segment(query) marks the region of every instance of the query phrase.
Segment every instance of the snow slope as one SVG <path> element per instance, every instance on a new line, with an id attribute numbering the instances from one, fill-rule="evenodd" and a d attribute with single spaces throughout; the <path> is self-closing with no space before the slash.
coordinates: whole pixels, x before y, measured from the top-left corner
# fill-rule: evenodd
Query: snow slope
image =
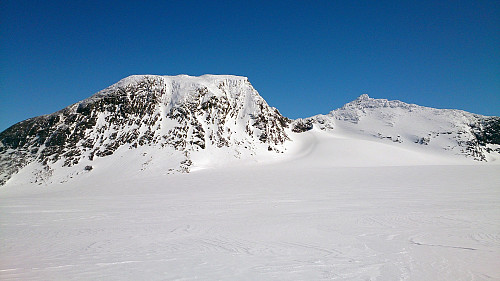
<path id="1" fill-rule="evenodd" d="M 439 154 L 447 154 L 451 156 L 459 155 L 479 161 L 494 161 L 500 157 L 500 117 L 490 117 L 474 114 L 459 110 L 447 109 L 438 109 L 409 104 L 397 100 L 375 99 L 365 94 L 355 100 L 325 115 L 318 115 L 305 120 L 316 127 L 324 130 L 353 133 L 362 138 L 380 139 L 387 143 L 410 149 L 421 150 Z M 297 121 L 303 124 L 304 120 L 300 120 Z"/>
<path id="2" fill-rule="evenodd" d="M 267 104 L 243 76 L 131 76 L 85 100 L 53 114 L 26 120 L 1 133 L 0 166 L 5 185 L 0 186 L 0 280 L 354 280 L 500 280 L 500 203 L 499 118 L 482 116 L 456 110 L 441 110 L 363 96 L 326 115 L 291 121 Z"/>
<path id="3" fill-rule="evenodd" d="M 71 182 L 43 187 L 35 185 L 4 186 L 0 191 L 0 246 L 0 279 L 5 280 L 117 280 L 236 280 L 498 280 L 500 276 L 500 165 L 476 162 L 461 158 L 451 159 L 447 156 L 432 156 L 387 144 L 382 140 L 353 138 L 348 132 L 341 135 L 315 129 L 301 134 L 289 133 L 294 142 L 288 149 L 293 156 L 266 164 L 258 163 L 200 170 L 185 174 L 163 175 L 154 172 L 147 176 L 119 172 L 124 167 L 116 167 L 104 173 L 87 174 Z"/>

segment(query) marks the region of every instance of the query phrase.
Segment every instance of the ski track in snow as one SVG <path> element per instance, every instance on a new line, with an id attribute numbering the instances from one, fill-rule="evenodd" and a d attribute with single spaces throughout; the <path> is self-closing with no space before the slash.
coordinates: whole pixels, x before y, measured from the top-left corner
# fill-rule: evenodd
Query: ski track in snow
<path id="1" fill-rule="evenodd" d="M 381 143 L 330 136 L 319 132 L 311 132 L 298 139 L 296 157 L 269 164 L 199 170 L 190 174 L 130 178 L 108 175 L 44 187 L 38 186 L 10 186 L 0 189 L 0 280 L 11 280 L 291 280 L 500 280 L 500 165 L 453 165 L 400 149 L 390 149 Z M 349 159 L 332 157 L 343 153 L 349 155 Z"/>

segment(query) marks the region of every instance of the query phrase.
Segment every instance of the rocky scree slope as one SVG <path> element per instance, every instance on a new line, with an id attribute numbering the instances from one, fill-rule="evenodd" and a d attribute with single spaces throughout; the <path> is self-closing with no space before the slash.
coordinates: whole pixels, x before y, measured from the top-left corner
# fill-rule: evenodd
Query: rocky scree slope
<path id="1" fill-rule="evenodd" d="M 444 150 L 452 154 L 465 156 L 478 161 L 487 161 L 500 153 L 500 117 L 478 115 L 459 110 L 447 109 L 438 109 L 410 104 L 395 100 L 391 101 L 384 99 L 374 99 L 365 94 L 338 109 L 332 111 L 326 115 L 317 115 L 309 118 L 295 120 L 292 125 L 292 132 L 303 132 L 316 127 L 326 131 L 344 130 L 366 136 L 378 138 L 397 145 L 424 146 L 429 149 Z"/>
<path id="2" fill-rule="evenodd" d="M 284 130 L 291 121 L 282 116 L 277 109 L 269 106 L 245 77 L 209 75 L 194 77 L 185 75 L 167 76 L 140 75 L 128 77 L 84 100 L 55 113 L 28 119 L 12 126 L 0 134 L 0 184 L 4 184 L 11 176 L 27 166 L 37 164 L 30 182 L 49 183 L 53 171 L 59 167 L 79 167 L 75 170 L 90 171 L 94 160 L 112 155 L 119 149 L 135 149 L 147 147 L 170 151 L 174 155 L 180 155 L 180 160 L 174 166 L 164 167 L 170 171 L 188 172 L 193 164 L 191 158 L 192 154 L 223 148 L 231 148 L 234 157 L 251 157 L 259 153 L 278 153 L 284 150 L 283 143 L 290 139 Z"/>

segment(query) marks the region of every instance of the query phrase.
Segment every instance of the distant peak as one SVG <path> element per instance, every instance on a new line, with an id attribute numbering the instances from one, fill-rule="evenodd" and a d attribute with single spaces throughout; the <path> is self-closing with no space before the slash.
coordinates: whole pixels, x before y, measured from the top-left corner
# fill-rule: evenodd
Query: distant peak
<path id="1" fill-rule="evenodd" d="M 371 99 L 368 94 L 364 94 L 360 95 L 357 99 L 358 100 L 367 100 Z"/>

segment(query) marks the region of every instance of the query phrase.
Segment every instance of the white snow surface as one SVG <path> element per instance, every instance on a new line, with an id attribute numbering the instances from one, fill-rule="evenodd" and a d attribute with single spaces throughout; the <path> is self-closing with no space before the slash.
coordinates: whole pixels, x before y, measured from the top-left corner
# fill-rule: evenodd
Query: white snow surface
<path id="1" fill-rule="evenodd" d="M 396 100 L 378 99 L 370 98 L 367 94 L 363 94 L 355 100 L 325 115 L 319 115 L 308 118 L 314 122 L 316 126 L 324 130 L 331 130 L 339 132 L 348 132 L 362 138 L 372 139 L 376 138 L 398 146 L 430 152 L 434 154 L 447 154 L 451 156 L 464 156 L 472 159 L 484 161 L 494 161 L 499 160 L 498 145 L 488 144 L 484 147 L 475 145 L 476 139 L 470 126 L 481 126 L 479 120 L 487 117 L 459 110 L 451 109 L 439 109 L 410 104 Z"/>
<path id="2" fill-rule="evenodd" d="M 391 142 L 359 133 L 358 129 L 337 125 L 333 131 L 316 129 L 300 134 L 287 132 L 291 139 L 286 145 L 287 153 L 272 153 L 270 158 L 250 161 L 225 161 L 223 153 L 217 153 L 221 164 L 200 165 L 189 174 L 167 174 L 162 168 L 162 161 L 175 161 L 176 155 L 165 154 L 153 147 L 149 151 L 117 150 L 113 156 L 96 159 L 93 171 L 83 173 L 71 181 L 40 186 L 26 184 L 21 180 L 23 172 L 29 173 L 29 168 L 14 176 L 0 191 L 0 280 L 392 280 L 500 280 L 500 161 L 479 162 L 447 153 L 436 153 L 437 149 Z M 150 157 L 149 168 L 144 168 L 144 159 Z"/>

